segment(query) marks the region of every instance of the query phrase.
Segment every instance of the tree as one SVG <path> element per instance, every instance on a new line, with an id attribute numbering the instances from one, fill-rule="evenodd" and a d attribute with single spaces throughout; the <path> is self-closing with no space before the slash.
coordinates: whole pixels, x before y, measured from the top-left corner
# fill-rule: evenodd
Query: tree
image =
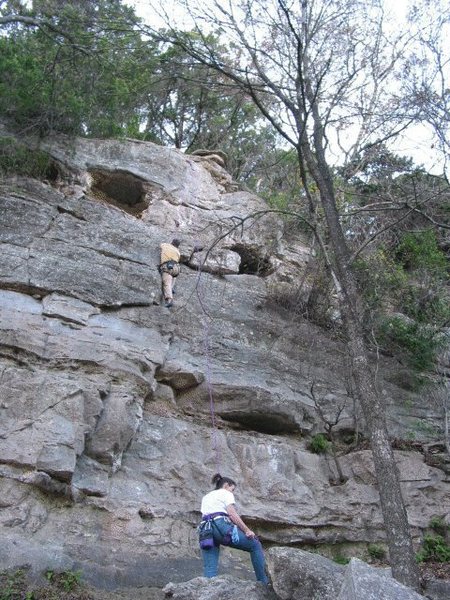
<path id="1" fill-rule="evenodd" d="M 449 215 L 445 208 L 449 203 L 450 187 L 444 178 L 427 174 L 420 168 L 414 166 L 411 161 L 398 156 L 381 147 L 374 156 L 371 150 L 359 156 L 342 170 L 346 182 L 339 181 L 340 190 L 345 189 L 347 200 L 342 222 L 353 246 L 359 246 L 353 255 L 355 268 L 364 294 L 366 313 L 365 321 L 379 343 L 413 369 L 412 379 L 419 383 L 430 377 L 436 365 L 438 353 L 445 343 L 442 333 L 450 321 L 450 295 L 448 269 L 448 244 L 446 232 L 450 227 Z"/>
<path id="2" fill-rule="evenodd" d="M 173 45 L 163 46 L 153 73 L 153 81 L 141 110 L 145 118 L 144 134 L 151 135 L 161 143 L 191 152 L 197 149 L 221 150 L 228 155 L 227 167 L 230 173 L 237 179 L 247 181 L 262 160 L 265 150 L 273 148 L 276 142 L 276 137 L 272 128 L 263 122 L 259 113 L 248 95 L 215 70 L 207 66 L 197 63 L 188 53 Z M 209 43 L 221 52 L 218 41 L 210 35 Z M 196 36 L 192 35 L 192 43 L 196 44 Z"/>
<path id="3" fill-rule="evenodd" d="M 408 17 L 408 26 L 416 33 L 417 43 L 416 52 L 409 59 L 402 75 L 403 89 L 402 95 L 405 109 L 414 119 L 429 129 L 433 138 L 430 149 L 435 153 L 440 152 L 442 170 L 448 181 L 449 177 L 450 135 L 450 55 L 448 47 L 448 38 L 450 31 L 450 13 L 448 0 L 423 0 L 412 4 Z"/>
<path id="4" fill-rule="evenodd" d="M 342 401 L 340 404 L 333 406 L 333 414 L 330 414 L 330 411 L 325 408 L 325 398 L 326 394 L 319 394 L 316 390 L 315 382 L 312 382 L 308 396 L 313 400 L 315 408 L 327 434 L 331 444 L 331 450 L 337 473 L 337 478 L 335 479 L 335 483 L 344 484 L 348 479 L 344 474 L 338 457 L 336 440 L 334 431 L 333 430 L 338 424 L 341 419 L 341 416 L 345 408 L 346 400 Z"/>
<path id="5" fill-rule="evenodd" d="M 222 3 L 214 2 L 207 15 L 196 2 L 186 2 L 204 45 L 191 45 L 189 36 L 173 29 L 165 33 L 165 38 L 189 53 L 200 63 L 214 68 L 248 93 L 261 112 L 296 153 L 312 227 L 324 250 L 338 289 L 340 306 L 354 381 L 354 389 L 362 408 L 370 438 L 393 573 L 400 582 L 418 589 L 418 577 L 406 511 L 401 492 L 398 472 L 388 436 L 383 402 L 378 392 L 369 357 L 363 322 L 364 308 L 363 298 L 352 263 L 354 252 L 344 232 L 338 208 L 339 200 L 329 158 L 331 144 L 349 158 L 356 156 L 361 148 L 385 142 L 406 126 L 401 104 L 397 95 L 396 69 L 408 49 L 409 32 L 396 36 L 386 34 L 384 9 L 380 2 L 303 0 L 299 3 L 288 0 L 242 0 Z M 217 53 L 201 30 L 205 22 L 218 29 L 242 51 L 237 63 Z M 320 236 L 318 224 L 320 210 L 324 216 L 326 237 Z"/>
<path id="6" fill-rule="evenodd" d="M 4 34 L 0 39 L 0 109 L 22 128 L 35 130 L 44 135 L 52 131 L 99 137 L 133 137 L 182 148 L 188 152 L 201 148 L 220 149 L 228 155 L 227 167 L 234 177 L 243 181 L 249 180 L 264 161 L 265 153 L 275 147 L 277 139 L 272 127 L 263 122 L 259 113 L 248 95 L 215 70 L 195 62 L 187 53 L 172 45 L 142 37 L 134 12 L 119 1 L 65 2 L 54 0 L 35 0 L 30 8 L 26 3 L 11 1 L 2 3 L 0 9 L 0 27 Z M 209 43 L 219 44 L 212 35 Z"/>
<path id="7" fill-rule="evenodd" d="M 79 135 L 111 136 L 138 132 L 138 108 L 145 90 L 150 86 L 148 76 L 158 50 L 142 40 L 139 32 L 129 25 L 135 18 L 133 11 L 117 1 L 99 0 L 95 2 L 59 2 L 55 0 L 39 0 L 30 8 L 17 1 L 1 7 L 0 25 L 6 33 L 0 39 L 0 107 L 5 115 L 16 121 L 20 127 L 35 129 L 41 134 L 56 130 Z"/>

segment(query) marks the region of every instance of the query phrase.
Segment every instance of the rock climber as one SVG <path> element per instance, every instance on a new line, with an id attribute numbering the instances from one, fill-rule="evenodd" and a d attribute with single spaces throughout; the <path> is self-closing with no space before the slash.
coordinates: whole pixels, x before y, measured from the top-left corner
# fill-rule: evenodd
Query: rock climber
<path id="1" fill-rule="evenodd" d="M 176 238 L 170 243 L 160 243 L 160 263 L 158 269 L 161 275 L 162 281 L 162 290 L 165 306 L 169 308 L 173 306 L 174 283 L 174 279 L 179 275 L 180 271 L 181 254 L 179 248 L 181 241 Z M 196 242 L 189 257 L 184 256 L 184 264 L 191 265 L 194 254 L 202 251 L 203 247 L 200 243 Z"/>
<path id="2" fill-rule="evenodd" d="M 174 278 L 178 276 L 180 272 L 180 259 L 181 255 L 179 250 L 180 240 L 176 238 L 174 238 L 171 243 L 161 243 L 160 247 L 161 251 L 160 258 L 159 271 L 161 275 L 162 283 L 162 291 L 166 307 L 170 308 L 173 304 L 173 290 Z"/>
<path id="3" fill-rule="evenodd" d="M 228 546 L 246 551 L 250 553 L 252 563 L 257 580 L 265 584 L 269 582 L 266 574 L 264 553 L 260 542 L 253 531 L 247 527 L 239 515 L 235 507 L 234 491 L 236 487 L 236 482 L 227 477 L 223 477 L 218 473 L 213 476 L 212 481 L 216 488 L 202 498 L 201 505 L 202 520 L 199 526 L 200 544 L 204 567 L 204 576 L 210 578 L 217 575 L 220 549 L 220 545 Z M 207 542 L 205 538 L 205 534 L 209 530 L 211 537 Z"/>

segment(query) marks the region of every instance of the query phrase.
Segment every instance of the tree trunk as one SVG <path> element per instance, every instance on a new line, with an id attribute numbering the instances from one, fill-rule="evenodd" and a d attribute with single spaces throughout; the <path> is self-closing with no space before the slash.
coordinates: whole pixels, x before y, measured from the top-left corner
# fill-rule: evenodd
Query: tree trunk
<path id="1" fill-rule="evenodd" d="M 335 202 L 331 178 L 326 182 L 326 170 L 317 169 L 317 164 L 313 164 L 314 176 L 320 190 L 321 200 L 328 226 L 328 231 L 333 249 L 335 274 L 340 288 L 339 299 L 351 362 L 356 394 L 361 406 L 369 435 L 380 499 L 393 576 L 400 582 L 416 590 L 420 589 L 419 578 L 407 516 L 400 485 L 400 478 L 388 434 L 384 406 L 375 387 L 375 379 L 369 362 L 362 324 L 362 303 L 354 276 L 348 265 L 349 254 L 341 228 Z"/>
<path id="2" fill-rule="evenodd" d="M 403 500 L 400 484 L 400 477 L 388 436 L 384 407 L 376 391 L 373 377 L 368 360 L 364 342 L 357 323 L 348 322 L 346 317 L 346 330 L 348 337 L 348 346 L 351 356 L 356 390 L 363 411 L 370 437 L 371 447 L 380 497 L 381 506 L 389 549 L 392 572 L 394 577 L 403 584 L 419 590 L 419 580 L 407 515 Z M 344 313 L 345 308 L 341 307 Z"/>
<path id="3" fill-rule="evenodd" d="M 331 446 L 331 450 L 333 459 L 337 472 L 338 476 L 338 480 L 341 484 L 347 481 L 349 477 L 345 477 L 343 473 L 337 452 L 336 445 L 336 441 L 331 427 L 328 427 L 328 433 L 330 438 Z"/>
<path id="4" fill-rule="evenodd" d="M 393 576 L 403 584 L 417 590 L 420 588 L 419 578 L 406 511 L 402 495 L 398 470 L 388 436 L 384 407 L 376 390 L 374 377 L 370 367 L 362 323 L 362 303 L 356 280 L 349 266 L 349 252 L 340 223 L 334 195 L 334 185 L 326 162 L 322 144 L 323 134 L 319 118 L 316 122 L 314 137 L 314 155 L 306 139 L 301 146 L 305 154 L 308 166 L 317 184 L 328 227 L 328 231 L 333 252 L 335 273 L 341 289 L 339 295 L 340 307 L 345 329 L 357 396 L 362 408 L 369 434 L 389 552 Z"/>

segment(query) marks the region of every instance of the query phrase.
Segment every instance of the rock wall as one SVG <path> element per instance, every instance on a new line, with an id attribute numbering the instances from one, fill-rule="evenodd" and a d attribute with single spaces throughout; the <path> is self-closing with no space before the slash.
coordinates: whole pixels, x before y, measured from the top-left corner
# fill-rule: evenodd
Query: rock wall
<path id="1" fill-rule="evenodd" d="M 218 470 L 238 480 L 239 510 L 265 544 L 310 546 L 348 544 L 363 548 L 366 542 L 383 541 L 384 533 L 369 450 L 347 453 L 341 460 L 347 482 L 333 486 L 336 473 L 330 460 L 307 451 L 311 436 L 322 429 L 309 390 L 314 381 L 330 411 L 335 403 L 347 401 L 340 428 L 344 434 L 354 429 L 353 403 L 347 388 L 344 349 L 340 341 L 323 330 L 283 309 L 278 299 L 297 290 L 311 256 L 306 244 L 286 239 L 282 221 L 272 214 L 261 215 L 267 208 L 261 199 L 241 189 L 218 163 L 139 141 L 71 140 L 61 137 L 39 142 L 53 158 L 47 182 L 16 178 L 0 182 L 0 564 L 6 568 L 29 563 L 36 572 L 45 568 L 83 569 L 86 579 L 100 586 L 157 585 L 188 579 L 202 574 L 195 530 L 200 498 L 209 489 L 211 475 Z M 440 413 L 423 398 L 396 385 L 399 365 L 382 357 L 378 383 L 385 398 L 392 436 L 432 441 L 440 427 Z M 432 515 L 445 516 L 446 473 L 425 463 L 421 452 L 398 451 L 397 456 L 410 520 L 417 539 Z M 160 303 L 160 278 L 157 270 L 159 242 L 182 238 L 183 273 L 178 277 L 174 308 L 169 310 Z M 246 577 L 249 572 L 241 557 L 225 552 L 223 560 L 230 572 Z M 206 248 L 202 253 L 191 254 L 198 241 Z M 258 218 L 244 220 L 250 213 L 258 213 Z"/>

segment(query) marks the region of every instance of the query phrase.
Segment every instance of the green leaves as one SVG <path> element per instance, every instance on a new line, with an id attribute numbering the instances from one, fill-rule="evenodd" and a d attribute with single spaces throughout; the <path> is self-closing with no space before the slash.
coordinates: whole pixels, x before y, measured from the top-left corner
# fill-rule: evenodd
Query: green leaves
<path id="1" fill-rule="evenodd" d="M 437 535 L 425 535 L 422 544 L 421 550 L 417 553 L 416 558 L 417 562 L 429 561 L 442 562 L 450 562 L 450 547 L 443 536 Z"/>
<path id="2" fill-rule="evenodd" d="M 148 51 L 152 44 L 143 42 L 139 34 L 128 22 L 135 22 L 134 12 L 117 1 L 67 3 L 54 0 L 42 0 L 33 3 L 32 24 L 11 27 L 0 40 L 0 109 L 20 125 L 44 133 L 54 130 L 72 134 L 105 136 L 121 134 L 127 128 L 127 119 L 135 116 L 137 103 L 142 99 L 142 94 L 136 95 L 140 88 L 139 64 L 149 65 Z"/>
<path id="3" fill-rule="evenodd" d="M 50 158 L 45 152 L 34 150 L 33 151 L 26 147 L 19 145 L 14 138 L 5 137 L 0 139 L 0 177 L 11 175 L 23 175 L 40 179 L 46 177 L 50 167 Z"/>
<path id="4" fill-rule="evenodd" d="M 401 316 L 395 316 L 384 319 L 381 324 L 380 331 L 380 336 L 382 342 L 395 350 L 400 351 L 406 356 L 407 361 L 412 368 L 418 371 L 428 371 L 433 369 L 436 357 L 436 353 L 441 346 L 443 341 L 439 335 L 439 331 L 429 325 L 425 325 Z"/>
<path id="5" fill-rule="evenodd" d="M 445 254 L 438 246 L 436 236 L 433 230 L 428 231 L 408 232 L 402 238 L 396 249 L 396 258 L 403 264 L 406 269 L 411 270 L 425 269 L 432 271 L 438 278 L 447 279 L 448 267 L 447 260 Z"/>
<path id="6" fill-rule="evenodd" d="M 262 126 L 257 109 L 245 94 L 213 69 L 197 63 L 181 48 L 141 34 L 134 11 L 117 0 L 111 1 L 102 0 L 68 3 L 57 0 L 37 0 L 30 11 L 20 5 L 10 6 L 12 20 L 3 30 L 4 35 L 0 37 L 0 110 L 21 127 L 43 134 L 53 131 L 97 137 L 116 137 L 131 136 L 191 151 L 200 148 L 223 150 L 229 157 L 228 168 L 236 178 L 248 179 L 262 162 L 269 147 L 273 146 L 274 137 L 268 126 Z M 223 54 L 225 60 L 235 61 L 234 53 L 211 34 L 205 37 Z M 189 46 L 199 44 L 200 35 L 196 32 L 185 32 L 182 37 Z M 24 16 L 31 21 L 20 21 Z"/>
<path id="7" fill-rule="evenodd" d="M 321 433 L 314 435 L 310 442 L 309 447 L 310 451 L 317 454 L 325 454 L 329 451 L 330 447 L 330 443 L 327 439 L 324 434 Z"/>

